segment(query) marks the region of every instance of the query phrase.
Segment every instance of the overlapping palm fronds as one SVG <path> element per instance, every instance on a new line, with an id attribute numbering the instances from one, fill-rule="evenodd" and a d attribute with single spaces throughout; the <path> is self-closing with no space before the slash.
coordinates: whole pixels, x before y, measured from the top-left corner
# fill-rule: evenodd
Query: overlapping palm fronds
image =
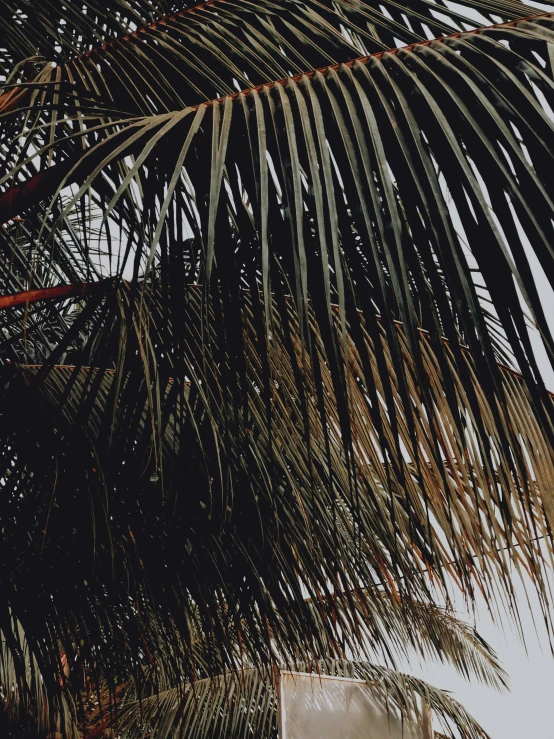
<path id="1" fill-rule="evenodd" d="M 398 717 L 418 737 L 421 730 L 422 706 L 427 706 L 449 735 L 487 739 L 486 733 L 449 694 L 413 677 L 368 662 L 332 659 L 281 664 L 255 668 L 244 661 L 241 669 L 217 674 L 217 660 L 211 643 L 198 634 L 190 645 L 196 656 L 198 675 L 192 682 L 154 665 L 146 666 L 111 690 L 101 678 L 95 683 L 92 675 L 83 672 L 82 665 L 73 663 L 63 651 L 60 656 L 64 679 L 73 685 L 74 702 L 67 704 L 67 692 L 59 702 L 44 683 L 28 644 L 19 626 L 21 652 L 19 658 L 26 664 L 23 673 L 14 664 L 12 651 L 4 639 L 0 645 L 1 686 L 0 720 L 8 736 L 86 736 L 90 738 L 124 736 L 130 739 L 150 734 L 160 739 L 177 736 L 196 737 L 220 736 L 233 737 L 255 736 L 276 737 L 278 730 L 278 693 L 281 670 L 288 674 L 292 666 L 303 674 L 312 673 L 316 690 L 321 676 L 354 678 L 367 683 L 373 701 L 383 714 Z M 449 659 L 456 653 L 471 676 L 497 687 L 505 688 L 505 675 L 494 654 L 473 630 L 449 614 L 431 606 L 420 604 L 416 607 L 435 630 L 432 640 L 435 646 L 442 644 Z"/>
<path id="2" fill-rule="evenodd" d="M 76 77 L 98 74 L 86 57 L 102 62 L 115 73 L 112 83 L 125 85 L 134 74 L 145 74 L 144 86 L 130 83 L 138 100 L 163 88 L 167 94 L 170 80 L 176 87 L 191 86 L 191 93 L 202 80 L 218 88 L 227 85 L 227 92 L 242 81 L 248 86 L 333 62 L 347 61 L 349 57 L 389 49 L 404 43 L 424 40 L 484 24 L 530 16 L 529 6 L 517 1 L 464 2 L 463 9 L 454 9 L 447 3 L 432 3 L 421 0 L 409 3 L 385 2 L 378 5 L 364 0 L 305 0 L 301 3 L 290 0 L 234 3 L 227 0 L 212 0 L 203 3 L 185 2 L 131 2 L 115 7 L 94 0 L 87 3 L 86 13 L 80 7 L 51 0 L 38 7 L 23 0 L 16 0 L 2 4 L 3 45 L 13 65 L 38 56 L 69 66 Z M 171 95 L 182 95 L 176 89 Z M 204 89 L 201 94 L 211 97 Z"/>
<path id="3" fill-rule="evenodd" d="M 5 85 L 0 101 L 0 305 L 2 404 L 0 584 L 7 597 L 0 609 L 0 628 L 11 644 L 22 629 L 47 690 L 76 695 L 59 666 L 60 651 L 109 695 L 148 669 L 165 671 L 172 690 L 181 676 L 196 680 L 273 663 L 341 659 L 349 651 L 362 662 L 369 647 L 389 662 L 411 644 L 480 672 L 429 605 L 459 586 L 470 602 L 476 590 L 514 610 L 512 577 L 529 573 L 548 618 L 554 467 L 554 408 L 536 362 L 529 331 L 532 322 L 552 363 L 554 344 L 534 276 L 541 269 L 553 288 L 554 16 L 512 1 L 448 3 L 303 0 L 217 0 L 195 7 L 182 3 L 70 3 L 2 1 Z M 193 640 L 204 633 L 215 663 L 199 675 Z"/>
<path id="4" fill-rule="evenodd" d="M 141 700 L 124 697 L 118 714 L 110 720 L 105 720 L 103 730 L 108 727 L 132 739 L 139 738 L 149 733 L 161 739 L 174 736 L 186 736 L 192 739 L 216 736 L 234 737 L 253 736 L 278 737 L 278 678 L 273 670 L 246 669 L 242 672 L 197 681 L 180 689 L 173 688 Z M 302 671 L 313 670 L 314 686 L 316 690 L 322 675 L 354 678 L 366 681 L 371 687 L 371 695 L 386 715 L 401 717 L 407 734 L 419 737 L 421 730 L 422 702 L 430 706 L 451 736 L 453 730 L 470 739 L 488 739 L 488 735 L 457 702 L 444 691 L 438 690 L 418 679 L 364 662 L 321 660 L 317 664 L 299 665 Z"/>

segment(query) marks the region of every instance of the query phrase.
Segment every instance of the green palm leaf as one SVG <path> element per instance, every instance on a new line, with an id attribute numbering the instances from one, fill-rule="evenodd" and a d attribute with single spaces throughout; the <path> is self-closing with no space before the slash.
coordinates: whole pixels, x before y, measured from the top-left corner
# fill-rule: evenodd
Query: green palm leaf
<path id="1" fill-rule="evenodd" d="M 59 653 L 104 677 L 108 693 L 149 667 L 174 676 L 199 677 L 192 634 L 204 633 L 214 656 L 210 676 L 280 661 L 365 656 L 367 645 L 391 659 L 406 649 L 416 628 L 420 652 L 443 655 L 463 670 L 488 673 L 474 652 L 460 651 L 444 619 L 423 615 L 413 604 L 447 598 L 455 585 L 471 600 L 480 589 L 493 609 L 498 598 L 514 612 L 513 575 L 531 575 L 548 621 L 550 598 L 547 582 L 553 520 L 554 412 L 533 351 L 528 321 L 536 327 L 552 364 L 554 341 L 534 278 L 539 265 L 553 290 L 554 17 L 516 2 L 464 2 L 467 15 L 423 0 L 407 4 L 354 1 L 211 2 L 195 8 L 165 3 L 87 4 L 87 10 L 51 0 L 39 7 L 3 1 L 6 86 L 0 101 L 0 232 L 2 429 L 0 518 L 4 534 L 0 580 L 8 596 L 0 616 L 0 629 L 14 638 L 22 628 L 47 690 L 60 694 Z"/>

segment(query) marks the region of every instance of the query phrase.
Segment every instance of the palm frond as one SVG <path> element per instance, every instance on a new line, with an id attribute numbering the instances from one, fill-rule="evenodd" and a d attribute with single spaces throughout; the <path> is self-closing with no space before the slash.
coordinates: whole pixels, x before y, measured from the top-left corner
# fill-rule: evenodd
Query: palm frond
<path id="1" fill-rule="evenodd" d="M 3 46 L 6 50 L 10 73 L 17 62 L 25 72 L 24 60 L 42 57 L 71 69 L 70 79 L 90 84 L 95 79 L 102 87 L 105 74 L 110 83 L 137 100 L 145 89 L 154 100 L 161 93 L 174 99 L 188 90 L 214 98 L 206 89 L 215 89 L 221 94 L 241 83 L 245 86 L 259 84 L 265 78 L 284 76 L 361 55 L 472 28 L 480 21 L 484 25 L 532 15 L 530 6 L 516 0 L 465 0 L 454 9 L 445 3 L 435 5 L 424 0 L 403 4 L 387 1 L 377 6 L 365 0 L 305 0 L 296 3 L 291 0 L 231 3 L 218 0 L 200 3 L 139 0 L 118 7 L 117 12 L 96 0 L 88 3 L 87 12 L 56 0 L 50 0 L 43 6 L 33 7 L 21 0 L 2 0 L 0 10 L 4 31 Z M 185 89 L 180 93 L 170 91 L 172 86 Z M 136 74 L 142 74 L 142 87 L 137 82 Z"/>
<path id="2" fill-rule="evenodd" d="M 360 286 L 342 286 L 342 303 L 350 291 L 359 304 L 361 286 L 369 284 L 367 301 L 381 312 L 387 304 L 413 331 L 415 322 L 436 327 L 452 340 L 462 336 L 481 357 L 485 369 L 491 370 L 490 344 L 476 341 L 475 316 L 487 315 L 482 303 L 489 296 L 518 363 L 534 384 L 539 380 L 517 298 L 516 286 L 504 292 L 502 301 L 495 293 L 489 264 L 505 265 L 506 285 L 511 285 L 513 270 L 519 288 L 525 295 L 550 352 L 552 342 L 530 274 L 529 260 L 517 228 L 520 224 L 548 275 L 551 270 L 549 248 L 542 248 L 548 237 L 546 174 L 541 169 L 541 140 L 552 127 L 546 111 L 541 110 L 539 91 L 548 101 L 552 84 L 533 54 L 543 55 L 542 66 L 548 65 L 547 17 L 535 22 L 536 42 L 531 50 L 526 22 L 485 30 L 430 45 L 419 44 L 409 50 L 356 62 L 354 75 L 349 64 L 338 71 L 330 67 L 312 79 L 308 76 L 287 82 L 288 91 L 282 98 L 282 85 L 262 88 L 267 94 L 252 90 L 229 102 L 226 118 L 232 150 L 241 152 L 240 161 L 225 151 L 225 188 L 217 187 L 222 210 L 230 209 L 230 227 L 237 235 L 246 229 L 262 251 L 255 259 L 269 255 L 269 241 L 264 248 L 262 223 L 271 223 L 271 212 L 281 208 L 282 193 L 293 211 L 303 199 L 301 177 L 314 192 L 305 204 L 306 229 L 311 222 L 313 238 L 325 235 L 324 252 L 308 273 L 315 279 L 322 267 L 326 293 L 338 295 L 341 273 L 345 266 L 366 275 Z M 154 188 L 176 181 L 152 213 L 151 238 L 165 241 L 168 252 L 174 243 L 169 223 L 185 217 L 185 232 L 196 234 L 191 243 L 197 255 L 212 253 L 204 243 L 211 216 L 203 211 L 202 181 L 190 180 L 187 163 L 193 150 L 200 161 L 199 141 L 203 140 L 208 153 L 212 146 L 206 133 L 215 125 L 219 103 L 208 108 L 200 107 L 196 114 L 175 114 L 128 124 L 110 134 L 102 146 L 86 152 L 83 161 L 68 159 L 59 172 L 57 183 L 84 182 L 81 195 L 93 181 L 85 173 L 100 164 L 111 182 L 122 183 L 116 187 L 97 177 L 98 198 L 128 231 L 139 227 L 138 214 L 144 207 L 140 196 L 125 197 L 127 188 L 140 182 L 140 169 L 176 137 L 187 140 L 174 169 L 169 169 Z M 472 111 L 460 104 L 463 95 L 485 83 L 483 73 L 476 74 L 474 56 L 504 75 L 496 93 L 498 102 L 521 98 L 528 107 L 522 115 L 511 102 L 511 128 L 500 120 L 494 107 L 482 96 L 475 95 Z M 243 165 L 257 150 L 243 149 L 234 143 L 258 140 L 258 149 L 262 144 L 261 135 L 270 149 L 260 162 L 267 185 L 263 203 L 247 183 L 257 179 L 256 168 L 250 175 Z M 286 254 L 276 256 L 280 269 L 287 267 L 286 280 L 294 285 L 294 250 L 303 248 L 305 227 L 284 219 L 283 228 L 292 228 L 289 240 L 301 239 L 285 263 L 281 263 Z M 477 252 L 468 253 L 465 243 L 472 230 L 493 240 L 495 259 Z M 348 168 L 335 172 L 337 162 L 349 162 L 353 172 L 373 171 L 380 186 L 365 194 Z M 434 84 L 442 84 L 451 102 L 448 117 L 429 107 Z M 521 186 L 525 181 L 535 188 L 539 204 L 543 202 L 544 217 L 532 214 L 522 201 Z M 395 244 L 406 237 L 413 242 L 414 256 L 406 261 L 405 275 L 395 263 Z M 282 190 L 288 161 L 297 161 L 303 173 L 292 192 Z M 6 194 L 6 216 L 11 215 L 27 202 L 22 194 L 13 190 Z M 442 310 L 425 308 L 429 298 L 414 286 L 419 283 L 433 285 L 433 301 L 441 297 Z M 510 72 L 509 58 L 517 67 L 525 38 L 527 75 L 520 79 Z M 421 97 L 421 121 L 407 112 L 405 95 Z M 331 217 L 350 223 L 337 242 L 330 239 Z M 346 200 L 346 210 L 335 203 L 327 219 L 322 217 L 324 202 L 333 203 L 337 186 Z M 378 265 L 397 287 L 391 296 L 387 279 L 380 287 L 372 273 Z M 392 216 L 408 223 L 386 238 L 384 226 Z M 138 162 L 130 171 L 120 165 L 122 157 L 142 150 Z M 375 244 L 373 258 L 359 254 L 357 238 Z M 413 159 L 406 148 L 419 138 L 430 141 Z M 374 144 L 367 149 L 356 149 L 355 141 L 368 130 Z M 260 131 L 244 139 L 243 113 L 247 113 L 248 126 L 261 124 Z M 306 299 L 308 272 L 297 276 L 302 292 L 295 297 Z M 317 115 L 329 103 L 333 113 L 317 128 Z M 417 223 L 411 212 L 424 214 L 427 221 L 416 233 L 411 233 Z M 372 226 L 370 212 L 379 213 L 377 197 L 384 198 L 383 212 Z M 275 125 L 285 125 L 284 138 L 278 129 L 274 138 L 268 125 L 275 116 Z M 451 292 L 455 287 L 460 294 L 460 310 L 453 310 Z M 434 246 L 420 253 L 419 239 L 430 237 Z M 334 145 L 329 154 L 316 148 L 323 138 Z M 477 269 L 485 283 L 485 291 L 477 286 L 472 269 Z M 339 252 L 343 260 L 349 253 L 352 264 L 334 265 Z M 436 241 L 453 244 L 442 257 Z M 425 191 L 419 184 L 424 172 L 432 178 Z M 397 71 L 408 87 L 404 92 L 394 81 Z M 269 261 L 262 282 L 267 286 L 273 265 Z M 367 213 L 360 205 L 362 197 L 375 205 Z M 392 121 L 399 131 L 392 139 L 386 132 Z M 454 247 L 459 255 L 451 266 L 448 255 Z M 500 223 L 501 232 L 489 212 L 491 204 Z M 368 117 L 369 105 L 384 117 Z M 490 333 L 482 320 L 477 324 L 485 336 Z M 434 215 L 430 205 L 436 200 L 442 205 Z M 447 199 L 454 198 L 457 208 L 447 209 Z M 295 145 L 281 162 L 280 151 L 286 152 L 294 140 Z M 505 240 L 515 257 L 506 257 Z M 334 278 L 324 276 L 328 262 Z M 300 148 L 297 138 L 300 130 L 305 131 Z M 513 57 L 506 50 L 505 43 L 514 47 Z M 53 176 L 50 193 L 56 192 L 56 180 Z M 211 203 L 212 220 L 219 208 Z M 42 197 L 47 191 L 46 182 L 41 182 Z M 417 200 L 411 197 L 411 189 L 420 194 Z M 392 88 L 387 86 L 390 66 Z M 403 243 L 403 259 L 409 256 Z M 115 158 L 113 171 L 107 166 Z M 281 225 L 279 217 L 271 229 Z M 35 176 L 46 177 L 48 170 Z"/>
<path id="3" fill-rule="evenodd" d="M 119 9 L 90 0 L 86 9 L 52 0 L 32 10 L 21 0 L 0 1 L 0 18 L 5 18 L 6 82 L 0 102 L 0 325 L 1 329 L 0 583 L 8 596 L 0 608 L 0 628 L 24 633 L 37 674 L 58 694 L 60 645 L 70 661 L 101 675 L 108 693 L 143 675 L 145 664 L 167 684 L 236 672 L 247 661 L 257 671 L 277 662 L 364 656 L 365 645 L 390 657 L 408 647 L 412 627 L 422 653 L 441 656 L 488 681 L 503 680 L 488 648 L 428 605 L 457 585 L 471 602 L 479 589 L 493 609 L 498 598 L 514 613 L 513 577 L 529 573 L 549 621 L 548 567 L 553 551 L 554 409 L 533 352 L 528 323 L 532 321 L 554 366 L 554 342 L 534 278 L 537 263 L 554 289 L 553 74 L 554 13 L 528 18 L 529 6 L 504 0 L 465 1 L 462 8 L 481 11 L 483 26 L 444 4 L 333 0 L 211 2 L 201 6 L 132 0 Z M 430 693 L 427 700 L 476 737 L 468 718 Z M 192 646 L 196 633 L 206 634 L 213 663 L 207 667 Z M 400 698 L 430 689 L 409 682 L 396 693 Z"/>
<path id="4" fill-rule="evenodd" d="M 141 700 L 124 699 L 116 717 L 103 723 L 101 729 L 111 728 L 126 739 L 133 739 L 149 734 L 164 739 L 171 737 L 208 737 L 223 736 L 231 738 L 249 736 L 277 737 L 278 692 L 275 671 L 247 669 L 239 673 L 207 678 L 185 686 L 168 690 Z M 403 735 L 420 736 L 421 708 L 422 702 L 430 705 L 447 736 L 471 739 L 488 739 L 488 735 L 462 707 L 445 692 L 410 676 L 364 662 L 321 660 L 310 665 L 300 664 L 299 669 L 302 673 L 313 670 L 313 690 L 317 692 L 322 676 L 346 677 L 366 681 L 371 698 L 390 723 L 400 719 L 404 727 Z"/>
<path id="5" fill-rule="evenodd" d="M 491 668 L 479 660 L 477 640 L 472 653 L 460 654 L 451 630 L 439 637 L 448 617 L 432 619 L 408 606 L 415 596 L 425 600 L 450 572 L 470 594 L 475 584 L 510 589 L 509 569 L 530 566 L 546 605 L 540 544 L 529 539 L 529 524 L 548 537 L 542 490 L 549 480 L 548 446 L 531 414 L 524 381 L 510 370 L 500 368 L 510 402 L 505 420 L 525 447 L 531 485 L 498 472 L 497 489 L 513 490 L 510 525 L 503 529 L 499 521 L 501 502 L 484 474 L 477 448 L 457 453 L 478 434 L 466 405 L 466 435 L 458 438 L 445 402 L 445 389 L 428 335 L 418 334 L 429 372 L 425 383 L 433 400 L 420 415 L 418 438 L 429 461 L 424 467 L 403 455 L 394 459 L 393 426 L 381 424 L 380 432 L 402 477 L 381 457 L 375 410 L 360 379 L 361 363 L 351 336 L 346 340 L 351 364 L 346 380 L 351 398 L 355 480 L 351 484 L 330 370 L 319 355 L 318 374 L 299 373 L 301 342 L 293 300 L 274 319 L 270 349 L 258 340 L 250 293 L 242 293 L 241 332 L 227 338 L 224 323 L 210 320 L 214 333 L 203 334 L 201 289 L 192 287 L 170 295 L 166 305 L 156 293 L 138 293 L 142 308 L 133 309 L 129 288 L 89 294 L 52 362 L 72 358 L 76 366 L 7 366 L 1 427 L 8 430 L 2 469 L 5 482 L 3 520 L 15 522 L 4 543 L 20 561 L 15 612 L 29 614 L 25 630 L 40 628 L 46 613 L 56 622 L 55 602 L 68 603 L 79 630 L 97 630 L 95 600 L 108 603 L 116 626 L 95 639 L 105 641 L 109 663 L 114 649 L 166 653 L 154 604 L 160 602 L 185 641 L 192 625 L 213 637 L 213 652 L 221 652 L 223 670 L 237 664 L 227 646 L 229 613 L 220 609 L 221 602 L 229 603 L 243 647 L 252 661 L 272 659 L 275 646 L 282 655 L 342 653 L 345 643 L 354 653 L 366 642 L 392 659 L 416 639 L 423 654 L 438 655 L 491 680 Z M 413 404 L 423 405 L 402 326 L 395 325 Z M 52 568 L 41 577 L 42 590 L 24 587 L 38 555 Z M 377 395 L 384 398 L 374 343 L 364 334 Z M 495 437 L 493 411 L 474 380 L 487 435 Z M 176 673 L 195 670 L 190 654 L 178 650 L 170 657 Z M 494 527 L 487 530 L 474 494 L 477 488 L 489 508 Z M 139 603 L 144 619 L 136 642 L 127 633 Z M 79 511 L 82 496 L 91 502 L 66 529 L 68 511 Z M 432 458 L 432 439 L 442 448 L 441 467 Z M 402 419 L 402 448 L 410 449 L 410 432 Z M 466 404 L 467 389 L 457 380 L 457 403 Z M 264 392 L 266 366 L 272 372 L 270 401 Z M 194 482 L 192 500 L 180 492 L 185 481 Z M 474 377 L 473 357 L 465 350 L 466 372 Z M 37 533 L 18 544 L 20 526 Z M 108 601 L 103 579 L 114 569 Z M 462 525 L 466 534 L 462 543 L 453 533 Z M 381 350 L 390 352 L 381 326 Z M 238 384 L 249 392 L 236 402 Z M 121 335 L 127 336 L 123 355 L 118 344 Z M 498 541 L 511 543 L 500 551 Z M 82 590 L 81 601 L 71 595 Z"/>
<path id="6" fill-rule="evenodd" d="M 2 613 L 3 624 L 0 633 L 0 726 L 4 734 L 11 737 L 12 730 L 17 730 L 21 736 L 47 736 L 53 732 L 63 730 L 66 739 L 78 739 L 77 720 L 75 708 L 69 691 L 52 690 L 52 683 L 41 674 L 35 652 L 41 649 L 40 645 L 32 646 L 28 641 L 19 623 L 8 617 L 7 622 Z M 65 680 L 63 656 L 59 654 L 59 681 Z"/>

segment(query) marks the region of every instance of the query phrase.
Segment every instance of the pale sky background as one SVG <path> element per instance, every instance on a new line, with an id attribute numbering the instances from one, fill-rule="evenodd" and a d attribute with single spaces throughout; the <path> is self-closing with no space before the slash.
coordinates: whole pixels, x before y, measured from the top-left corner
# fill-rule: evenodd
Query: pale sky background
<path id="1" fill-rule="evenodd" d="M 526 643 L 525 647 L 507 615 L 494 623 L 482 602 L 477 606 L 477 619 L 459 609 L 458 615 L 476 626 L 479 633 L 495 650 L 509 676 L 511 692 L 502 694 L 473 680 L 470 684 L 451 667 L 429 663 L 419 666 L 415 662 L 405 669 L 437 687 L 448 690 L 485 729 L 492 739 L 554 739 L 554 660 L 539 608 L 529 587 L 531 609 L 526 606 L 525 587 L 516 584 L 520 609 L 520 616 Z M 554 332 L 554 295 L 541 268 L 529 249 L 536 281 L 549 323 Z M 542 373 L 548 388 L 554 391 L 554 374 L 536 330 L 530 329 L 531 335 Z"/>
<path id="2" fill-rule="evenodd" d="M 537 604 L 531 596 L 531 608 L 526 607 L 525 587 L 516 585 L 521 609 L 520 616 L 526 642 L 524 647 L 507 615 L 494 623 L 483 604 L 478 604 L 475 624 L 479 633 L 495 650 L 509 676 L 511 691 L 503 694 L 473 681 L 469 683 L 450 667 L 428 663 L 419 667 L 415 662 L 405 669 L 437 687 L 450 690 L 455 698 L 477 719 L 492 739 L 554 739 L 554 661 L 545 628 L 541 624 L 541 615 Z M 548 321 L 554 333 L 554 293 L 531 248 L 527 248 L 528 255 Z M 548 388 L 554 392 L 554 374 L 537 331 L 530 328 L 530 335 L 542 374 Z M 539 12 L 552 11 L 552 5 L 526 0 L 528 5 L 536 7 Z M 473 623 L 474 617 L 460 610 L 457 615 Z M 446 0 L 450 6 L 456 7 L 456 2 Z M 525 244 L 525 236 L 520 230 L 520 235 Z M 465 7 L 462 11 L 471 16 Z"/>
<path id="3" fill-rule="evenodd" d="M 522 625 L 525 633 L 526 648 L 507 617 L 502 618 L 503 624 L 493 622 L 482 603 L 475 624 L 479 633 L 495 650 L 509 676 L 510 692 L 502 693 L 474 681 L 468 682 L 451 667 L 429 663 L 419 666 L 415 663 L 405 669 L 435 686 L 449 691 L 483 727 L 493 739 L 554 739 L 554 663 L 545 630 L 540 623 L 540 612 L 536 604 L 533 610 L 538 622 L 536 632 L 531 613 L 524 605 L 525 597 L 523 587 L 519 587 Z M 466 614 L 465 618 L 473 624 L 473 619 Z M 462 610 L 458 615 L 465 617 Z"/>

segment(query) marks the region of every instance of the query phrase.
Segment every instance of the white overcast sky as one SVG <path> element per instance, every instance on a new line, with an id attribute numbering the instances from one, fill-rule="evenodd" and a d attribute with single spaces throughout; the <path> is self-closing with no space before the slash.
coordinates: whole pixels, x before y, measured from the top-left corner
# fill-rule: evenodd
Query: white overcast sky
<path id="1" fill-rule="evenodd" d="M 507 616 L 494 623 L 483 604 L 479 605 L 475 624 L 480 634 L 496 651 L 509 675 L 511 691 L 503 694 L 473 681 L 469 683 L 457 674 L 454 668 L 428 663 L 419 667 L 415 663 L 406 669 L 440 688 L 451 690 L 453 695 L 474 716 L 493 739 L 554 739 L 554 661 L 544 625 L 541 629 L 541 615 L 538 607 L 531 596 L 531 608 L 526 607 L 525 588 L 521 585 L 517 587 L 521 608 L 520 616 L 526 642 L 525 647 Z M 546 277 L 531 249 L 527 250 L 547 318 L 554 333 L 554 295 Z M 554 372 L 549 363 L 537 331 L 531 329 L 530 334 L 541 371 L 548 388 L 554 392 Z M 552 11 L 552 4 L 545 5 L 531 0 L 526 0 L 527 4 L 535 7 L 540 11 Z M 473 622 L 471 615 L 465 614 L 467 620 Z M 454 8 L 456 3 L 446 0 Z M 525 244 L 525 235 L 520 233 Z M 462 610 L 459 617 L 465 617 Z"/>
<path id="2" fill-rule="evenodd" d="M 508 617 L 502 619 L 504 624 L 493 623 L 484 606 L 480 605 L 476 625 L 481 636 L 493 646 L 510 677 L 510 692 L 502 693 L 473 681 L 469 683 L 457 674 L 451 667 L 429 663 L 419 667 L 414 663 L 407 670 L 437 687 L 451 691 L 453 695 L 485 729 L 492 739 L 554 739 L 554 659 L 551 653 L 545 629 L 541 628 L 539 608 L 535 605 L 532 609 L 538 623 L 536 625 L 528 608 L 524 607 L 525 595 L 523 587 L 518 587 L 521 605 L 521 621 L 525 633 L 526 647 L 522 643 L 521 638 L 516 635 Z"/>
<path id="3" fill-rule="evenodd" d="M 554 739 L 554 662 L 545 628 L 542 624 L 540 610 L 532 595 L 532 586 L 528 588 L 531 604 L 529 609 L 526 604 L 525 587 L 516 584 L 520 605 L 520 616 L 526 642 L 525 647 L 507 615 L 494 623 L 483 604 L 479 604 L 475 625 L 482 637 L 494 648 L 509 676 L 511 691 L 503 694 L 473 681 L 469 683 L 457 674 L 453 668 L 430 663 L 420 666 L 415 663 L 405 669 L 435 686 L 452 691 L 453 696 L 479 721 L 492 739 Z M 554 332 L 554 295 L 543 272 L 529 250 L 535 278 L 548 320 Z M 536 331 L 530 330 L 539 364 L 548 388 L 554 391 L 554 375 Z M 473 623 L 472 616 L 459 611 L 459 616 Z"/>

